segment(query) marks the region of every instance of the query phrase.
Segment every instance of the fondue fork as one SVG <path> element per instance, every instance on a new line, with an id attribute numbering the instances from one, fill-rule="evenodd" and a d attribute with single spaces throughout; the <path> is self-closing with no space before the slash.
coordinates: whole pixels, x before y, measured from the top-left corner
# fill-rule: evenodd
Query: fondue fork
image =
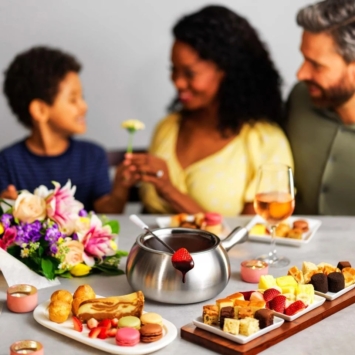
<path id="1" fill-rule="evenodd" d="M 143 229 L 147 231 L 152 235 L 162 244 L 170 251 L 174 254 L 175 252 L 175 250 L 173 249 L 162 240 L 155 234 L 154 234 L 152 230 L 149 229 L 149 228 L 137 215 L 133 214 L 128 218 L 138 226 Z"/>

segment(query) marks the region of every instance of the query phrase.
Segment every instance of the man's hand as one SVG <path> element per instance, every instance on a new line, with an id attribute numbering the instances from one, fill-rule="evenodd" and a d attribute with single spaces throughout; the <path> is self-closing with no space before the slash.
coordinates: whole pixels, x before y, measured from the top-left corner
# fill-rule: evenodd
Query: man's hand
<path id="1" fill-rule="evenodd" d="M 18 193 L 16 187 L 13 185 L 8 185 L 8 187 L 4 190 L 1 192 L 0 197 L 1 198 L 11 199 L 14 200 L 18 197 Z"/>

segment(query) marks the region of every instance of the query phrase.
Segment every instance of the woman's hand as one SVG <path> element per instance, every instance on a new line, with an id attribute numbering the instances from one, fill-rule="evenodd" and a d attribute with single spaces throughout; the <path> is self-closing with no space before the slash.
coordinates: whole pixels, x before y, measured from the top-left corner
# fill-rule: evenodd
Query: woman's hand
<path id="1" fill-rule="evenodd" d="M 126 154 L 127 159 L 136 169 L 136 173 L 139 174 L 141 181 L 152 183 L 155 187 L 157 191 L 160 195 L 165 195 L 172 185 L 169 175 L 169 171 L 165 160 L 149 154 Z"/>

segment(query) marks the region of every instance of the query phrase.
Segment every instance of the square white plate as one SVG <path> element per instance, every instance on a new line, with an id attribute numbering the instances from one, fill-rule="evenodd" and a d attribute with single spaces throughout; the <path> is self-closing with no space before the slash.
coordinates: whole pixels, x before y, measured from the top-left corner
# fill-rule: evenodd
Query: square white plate
<path id="1" fill-rule="evenodd" d="M 202 317 L 199 317 L 193 320 L 194 325 L 197 327 L 205 330 L 220 336 L 233 341 L 240 344 L 245 344 L 256 338 L 269 332 L 279 327 L 284 323 L 284 319 L 274 316 L 274 323 L 266 328 L 260 330 L 253 334 L 249 336 L 239 335 L 235 335 L 225 332 L 218 326 L 208 325 L 203 322 Z"/>
<path id="2" fill-rule="evenodd" d="M 291 217 L 287 220 L 291 226 L 295 220 L 299 220 L 301 219 L 307 221 L 309 225 L 309 231 L 303 234 L 302 239 L 296 239 L 281 237 L 276 237 L 276 243 L 279 244 L 299 246 L 309 243 L 313 237 L 320 226 L 322 221 L 308 218 L 296 217 Z M 249 240 L 256 241 L 266 242 L 270 243 L 271 239 L 271 235 L 255 235 L 249 234 Z M 265 220 L 261 216 L 256 215 L 246 226 L 247 230 L 250 231 L 253 226 L 258 223 L 266 224 Z"/>
<path id="3" fill-rule="evenodd" d="M 315 291 L 316 294 L 330 301 L 334 300 L 351 290 L 355 288 L 355 284 L 353 284 L 336 293 L 330 292 L 324 293 L 317 291 Z"/>
<path id="4" fill-rule="evenodd" d="M 167 217 L 160 217 L 156 218 L 156 221 L 159 227 L 162 228 L 169 228 L 171 225 L 171 219 L 173 219 L 169 216 L 165 216 Z M 222 232 L 218 235 L 217 236 L 222 238 L 227 236 L 231 231 L 231 230 L 227 223 L 223 220 L 222 221 Z M 188 216 L 187 219 L 188 221 L 190 217 L 192 222 L 194 220 L 194 216 L 190 215 L 192 216 Z"/>
<path id="5" fill-rule="evenodd" d="M 282 318 L 287 321 L 292 321 L 311 311 L 320 306 L 325 302 L 325 299 L 326 298 L 315 295 L 314 298 L 314 302 L 306 308 L 303 310 L 291 316 L 277 312 L 274 311 L 275 316 Z"/>
<path id="6" fill-rule="evenodd" d="M 163 336 L 160 340 L 150 343 L 143 343 L 141 342 L 132 347 L 117 346 L 115 342 L 115 338 L 99 339 L 98 338 L 94 339 L 88 337 L 89 330 L 85 324 L 83 327 L 83 332 L 74 331 L 71 315 L 66 322 L 58 324 L 49 320 L 47 307 L 48 308 L 50 301 L 46 301 L 37 306 L 33 313 L 33 316 L 36 321 L 45 327 L 63 335 L 78 341 L 92 347 L 112 354 L 129 355 L 140 355 L 154 352 L 166 346 L 176 338 L 177 334 L 177 329 L 174 324 L 164 319 L 163 320 Z"/>

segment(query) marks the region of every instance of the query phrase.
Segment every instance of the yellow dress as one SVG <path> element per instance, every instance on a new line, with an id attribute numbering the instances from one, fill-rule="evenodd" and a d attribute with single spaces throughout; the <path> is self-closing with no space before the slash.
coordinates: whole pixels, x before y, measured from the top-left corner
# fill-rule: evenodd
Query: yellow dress
<path id="1" fill-rule="evenodd" d="M 277 125 L 266 122 L 257 122 L 253 124 L 245 124 L 238 135 L 223 148 L 217 152 L 183 169 L 176 156 L 176 144 L 179 128 L 180 116 L 176 114 L 170 114 L 158 124 L 155 130 L 149 152 L 165 160 L 168 166 L 170 178 L 174 186 L 181 192 L 188 195 L 206 210 L 220 213 L 225 216 L 234 216 L 241 213 L 245 203 L 253 201 L 256 187 L 256 173 L 259 166 L 264 163 L 271 162 L 283 163 L 293 167 L 292 155 L 288 141 L 284 133 Z M 157 194 L 153 184 L 143 183 L 140 191 L 142 200 L 146 210 L 150 213 L 165 214 L 176 213 L 169 204 Z"/>

